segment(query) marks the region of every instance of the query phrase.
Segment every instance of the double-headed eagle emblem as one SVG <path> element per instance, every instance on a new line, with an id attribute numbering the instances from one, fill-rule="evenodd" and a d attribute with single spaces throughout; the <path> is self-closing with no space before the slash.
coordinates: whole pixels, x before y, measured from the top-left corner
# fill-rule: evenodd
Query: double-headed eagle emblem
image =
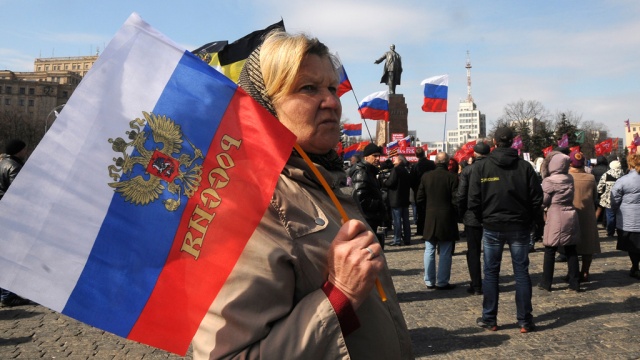
<path id="1" fill-rule="evenodd" d="M 114 151 L 123 154 L 113 160 L 116 164 L 108 166 L 109 176 L 116 182 L 108 183 L 112 188 L 123 196 L 126 201 L 136 205 L 146 205 L 160 198 L 164 193 L 162 202 L 167 210 L 174 211 L 180 206 L 183 193 L 188 199 L 194 194 L 201 182 L 202 166 L 202 160 L 196 163 L 196 159 L 203 159 L 202 152 L 183 136 L 180 125 L 165 116 L 159 116 L 152 113 L 143 112 L 143 119 L 137 118 L 129 123 L 131 130 L 126 132 L 129 142 L 121 137 L 114 139 L 108 139 Z M 183 138 L 188 142 L 194 154 L 183 153 Z"/>

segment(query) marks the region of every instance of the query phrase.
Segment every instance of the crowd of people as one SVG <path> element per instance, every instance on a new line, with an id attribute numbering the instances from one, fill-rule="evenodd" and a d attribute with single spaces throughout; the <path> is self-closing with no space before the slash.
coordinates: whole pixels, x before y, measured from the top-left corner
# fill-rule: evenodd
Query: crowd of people
<path id="1" fill-rule="evenodd" d="M 626 175 L 618 159 L 610 161 L 606 170 L 595 168 L 587 172 L 583 153 L 557 149 L 535 165 L 522 159 L 511 146 L 515 135 L 509 127 L 498 128 L 490 141 L 478 140 L 473 157 L 460 163 L 441 151 L 430 161 L 422 148 L 416 148 L 417 163 L 412 165 L 400 154 L 381 164 L 382 147 L 370 143 L 345 172 L 342 160 L 334 149 L 340 138 L 341 103 L 336 93 L 338 85 L 337 60 L 317 38 L 274 31 L 247 59 L 238 83 L 243 89 L 296 135 L 298 144 L 281 173 L 270 204 L 231 273 L 200 324 L 192 345 L 195 359 L 242 357 L 249 358 L 278 354 L 287 358 L 364 358 L 413 359 L 410 337 L 383 252 L 385 246 L 406 246 L 416 234 L 424 241 L 424 281 L 426 289 L 450 290 L 456 287 L 450 281 L 452 258 L 459 236 L 458 223 L 464 224 L 469 275 L 469 294 L 483 296 L 482 314 L 476 324 L 494 332 L 498 327 L 499 277 L 504 247 L 508 244 L 515 278 L 516 319 L 523 334 L 534 330 L 529 255 L 534 241 L 542 239 L 545 253 L 541 289 L 551 291 L 556 252 L 564 252 L 570 265 L 567 280 L 572 291 L 580 291 L 580 283 L 589 281 L 589 268 L 594 254 L 600 252 L 596 227 L 597 211 L 604 212 L 607 234 L 618 236 L 617 248 L 628 252 L 631 263 L 630 276 L 640 279 L 640 155 L 629 155 Z M 11 142 L 2 158 L 0 198 L 15 175 L 15 162 L 22 166 L 24 143 Z M 410 207 L 418 233 L 411 234 Z M 384 244 L 389 229 L 394 234 L 391 242 Z M 334 206 L 332 194 L 344 209 Z"/>
<path id="2" fill-rule="evenodd" d="M 544 249 L 542 278 L 536 287 L 545 291 L 552 291 L 556 261 L 567 262 L 568 273 L 564 277 L 570 291 L 582 292 L 581 284 L 590 281 L 590 269 L 594 255 L 601 252 L 597 227 L 601 216 L 608 237 L 618 236 L 617 249 L 628 252 L 631 263 L 630 276 L 640 279 L 640 182 L 638 175 L 640 156 L 632 154 L 627 157 L 628 169 L 624 169 L 617 158 L 598 157 L 596 166 L 590 166 L 581 151 L 559 148 L 533 162 L 523 160 L 511 146 L 515 135 L 510 128 L 498 128 L 491 140 L 478 140 L 473 155 L 459 163 L 443 152 L 438 153 L 433 161 L 426 158 L 421 148 L 416 148 L 417 163 L 410 165 L 402 155 L 385 160 L 394 164 L 390 167 L 379 161 L 383 149 L 371 143 L 366 147 L 363 160 L 353 158 L 347 173 L 353 178 L 354 196 L 365 217 L 375 217 L 376 221 L 368 223 L 373 231 L 381 229 L 378 239 L 384 245 L 385 231 L 392 226 L 393 240 L 386 245 L 404 245 L 410 243 L 410 233 L 407 229 L 409 207 L 414 206 L 413 213 L 418 235 L 424 242 L 424 281 L 427 289 L 450 290 L 456 285 L 449 283 L 452 257 L 459 234 L 467 240 L 466 262 L 469 274 L 469 285 L 466 290 L 470 294 L 483 296 L 483 313 L 477 322 L 479 326 L 492 330 L 497 330 L 498 280 L 504 244 L 509 244 L 516 282 L 517 320 L 523 333 L 535 330 L 531 307 L 532 287 L 529 271 L 529 253 L 535 251 L 536 242 L 542 242 Z M 464 224 L 464 231 L 459 233 L 458 223 Z M 406 186 L 412 191 L 402 191 L 399 187 Z"/>

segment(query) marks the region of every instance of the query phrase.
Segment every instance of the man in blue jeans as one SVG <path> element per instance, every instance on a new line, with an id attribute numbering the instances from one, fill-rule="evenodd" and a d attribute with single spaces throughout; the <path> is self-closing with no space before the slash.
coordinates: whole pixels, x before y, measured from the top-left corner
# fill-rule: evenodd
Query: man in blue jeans
<path id="1" fill-rule="evenodd" d="M 504 245 L 509 244 L 516 285 L 515 295 L 517 318 L 521 334 L 536 330 L 532 314 L 532 287 L 529 272 L 529 230 L 537 208 L 542 204 L 542 189 L 534 169 L 529 163 L 519 158 L 516 150 L 511 148 L 514 135 L 511 129 L 505 126 L 497 129 L 494 135 L 495 150 L 483 161 L 472 168 L 469 181 L 468 207 L 482 223 L 484 230 L 483 235 L 484 257 L 483 302 L 482 317 L 477 319 L 477 325 L 489 330 L 496 331 L 499 296 L 499 275 Z"/>
<path id="2" fill-rule="evenodd" d="M 394 236 L 394 241 L 389 245 L 393 246 L 410 245 L 411 233 L 409 218 L 410 192 L 410 175 L 407 166 L 407 162 L 403 154 L 393 157 L 394 168 L 391 171 L 390 176 L 385 180 L 384 184 L 388 190 L 388 196 L 389 202 L 392 212 Z"/>

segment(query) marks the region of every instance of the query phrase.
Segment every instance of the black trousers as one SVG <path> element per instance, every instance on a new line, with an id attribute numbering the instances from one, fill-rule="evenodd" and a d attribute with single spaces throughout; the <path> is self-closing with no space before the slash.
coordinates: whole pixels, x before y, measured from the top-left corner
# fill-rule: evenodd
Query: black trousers
<path id="1" fill-rule="evenodd" d="M 478 291 L 482 288 L 481 255 L 482 243 L 483 229 L 482 227 L 470 226 L 465 225 L 466 239 L 468 248 L 466 258 L 471 282 L 470 286 Z"/>
<path id="2" fill-rule="evenodd" d="M 575 290 L 579 288 L 579 264 L 576 245 L 564 245 L 564 251 L 567 258 L 569 281 L 569 287 Z M 545 246 L 544 255 L 542 285 L 546 288 L 550 289 L 553 282 L 554 269 L 555 265 L 555 258 L 558 247 Z"/>
<path id="3" fill-rule="evenodd" d="M 421 205 L 416 203 L 417 221 L 416 227 L 416 231 L 419 236 L 423 236 L 426 217 L 426 206 L 420 206 L 425 204 L 421 204 Z"/>

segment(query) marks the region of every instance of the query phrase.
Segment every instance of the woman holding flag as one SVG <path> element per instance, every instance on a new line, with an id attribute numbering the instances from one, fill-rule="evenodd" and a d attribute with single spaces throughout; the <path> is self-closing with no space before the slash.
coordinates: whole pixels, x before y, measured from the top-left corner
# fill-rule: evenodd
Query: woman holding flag
<path id="1" fill-rule="evenodd" d="M 332 191 L 339 190 L 339 179 L 344 176 L 342 162 L 333 149 L 339 141 L 340 131 L 341 104 L 337 95 L 338 79 L 335 60 L 326 46 L 313 37 L 276 32 L 270 34 L 261 46 L 248 58 L 240 76 L 239 85 L 297 136 L 297 145 L 282 172 L 268 208 L 225 284 L 211 306 L 194 339 L 194 358 L 199 359 L 218 358 L 353 359 L 412 359 L 411 343 L 387 266 L 374 233 L 363 222 L 357 206 L 348 194 L 335 193 L 340 209 L 331 204 Z M 326 191 L 321 184 L 325 179 L 331 189 Z M 378 280 L 381 285 L 377 293 L 374 286 Z M 317 176 L 311 167 L 316 167 L 321 175 Z M 311 161 L 305 162 L 306 152 Z M 386 300 L 378 294 L 386 294 Z"/>

